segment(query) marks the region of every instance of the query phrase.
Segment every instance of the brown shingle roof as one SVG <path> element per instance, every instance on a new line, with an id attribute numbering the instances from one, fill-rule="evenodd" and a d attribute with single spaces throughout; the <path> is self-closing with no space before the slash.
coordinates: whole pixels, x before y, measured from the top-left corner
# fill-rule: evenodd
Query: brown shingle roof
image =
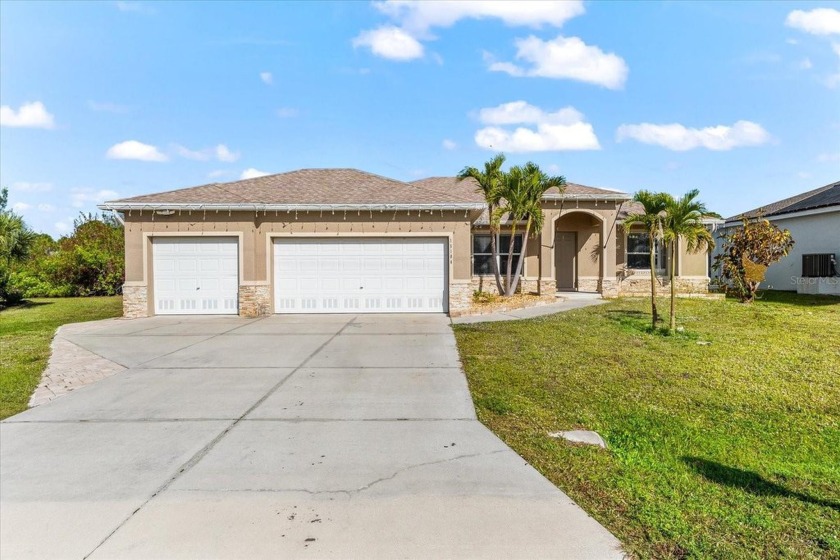
<path id="1" fill-rule="evenodd" d="M 432 177 L 411 182 L 412 184 L 426 188 L 432 188 L 438 190 L 453 192 L 461 192 L 465 194 L 474 196 L 479 202 L 483 200 L 483 196 L 477 192 L 477 183 L 472 179 L 467 179 L 460 181 L 455 177 Z M 612 196 L 626 194 L 619 191 L 587 186 L 573 183 L 567 183 L 564 194 L 569 195 L 591 195 L 595 196 L 602 195 Z M 550 196 L 559 194 L 559 190 L 555 187 L 546 191 L 546 195 Z M 630 198 L 628 194 L 626 198 Z"/>
<path id="2" fill-rule="evenodd" d="M 462 207 L 482 201 L 463 189 L 420 188 L 412 184 L 353 169 L 306 169 L 227 183 L 217 183 L 111 201 L 102 206 L 117 209 L 127 206 L 150 205 L 376 205 L 433 205 Z"/>
<path id="3" fill-rule="evenodd" d="M 819 188 L 753 209 L 749 211 L 726 218 L 727 222 L 740 220 L 742 217 L 753 218 L 761 214 L 767 217 L 830 206 L 840 205 L 840 180 Z"/>

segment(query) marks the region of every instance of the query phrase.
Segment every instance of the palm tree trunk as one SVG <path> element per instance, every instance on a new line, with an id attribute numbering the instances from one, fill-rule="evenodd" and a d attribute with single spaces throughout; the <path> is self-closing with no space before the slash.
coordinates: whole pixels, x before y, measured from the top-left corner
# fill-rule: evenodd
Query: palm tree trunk
<path id="1" fill-rule="evenodd" d="M 498 295 L 502 295 L 503 291 L 499 266 L 498 238 L 499 234 L 497 230 L 495 231 L 491 227 L 491 254 L 493 270 Z M 492 217 L 492 214 L 493 207 L 491 205 L 490 209 Z"/>
<path id="2" fill-rule="evenodd" d="M 505 295 L 508 296 L 514 295 L 511 289 L 512 279 L 512 262 L 515 244 L 516 230 L 516 221 L 513 221 L 511 225 L 510 239 L 509 243 L 508 258 L 506 270 Z"/>
<path id="3" fill-rule="evenodd" d="M 658 320 L 658 314 L 656 302 L 656 294 L 655 253 L 655 236 L 651 234 L 649 235 L 650 251 L 650 268 L 651 290 L 652 330 L 653 328 L 655 331 Z"/>
<path id="4" fill-rule="evenodd" d="M 670 313 L 669 330 L 673 333 L 676 329 L 675 306 L 675 298 L 676 294 L 675 285 L 675 269 L 676 239 L 670 242 L 670 261 L 669 265 L 670 271 Z"/>
<path id="5" fill-rule="evenodd" d="M 527 241 L 531 224 L 530 217 L 527 222 L 523 238 L 523 244 L 517 264 L 515 274 L 514 274 L 512 287 L 510 295 L 512 295 L 516 292 L 521 276 L 524 261 L 527 254 Z"/>

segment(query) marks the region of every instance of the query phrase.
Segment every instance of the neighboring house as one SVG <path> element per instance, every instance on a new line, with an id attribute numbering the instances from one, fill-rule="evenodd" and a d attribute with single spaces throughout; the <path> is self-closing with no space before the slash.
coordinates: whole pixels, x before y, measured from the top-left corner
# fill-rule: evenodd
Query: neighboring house
<path id="1" fill-rule="evenodd" d="M 408 183 L 352 169 L 308 169 L 222 184 L 212 184 L 107 202 L 99 208 L 122 213 L 125 224 L 126 280 L 123 290 L 125 316 L 136 317 L 158 314 L 238 314 L 252 317 L 272 313 L 459 312 L 470 306 L 475 289 L 494 290 L 485 204 L 473 181 L 441 176 Z M 570 183 L 563 194 L 551 190 L 544 196 L 545 227 L 540 237 L 527 240 L 522 290 L 552 293 L 559 289 L 599 292 L 608 297 L 628 293 L 645 293 L 649 289 L 647 236 L 623 230 L 621 221 L 633 207 L 628 194 Z M 707 253 L 687 254 L 681 251 L 676 260 L 680 291 L 707 292 L 709 280 Z M 521 234 L 513 241 L 517 257 L 523 249 Z M 501 245 L 507 251 L 510 234 L 502 232 Z M 656 258 L 664 273 L 664 256 Z"/>
<path id="2" fill-rule="evenodd" d="M 802 293 L 840 294 L 840 279 L 836 262 L 840 257 L 840 180 L 822 187 L 727 218 L 721 231 L 724 233 L 742 224 L 742 218 L 755 218 L 762 215 L 780 228 L 789 230 L 795 243 L 790 253 L 778 262 L 768 267 L 763 285 L 764 289 L 795 291 Z"/>

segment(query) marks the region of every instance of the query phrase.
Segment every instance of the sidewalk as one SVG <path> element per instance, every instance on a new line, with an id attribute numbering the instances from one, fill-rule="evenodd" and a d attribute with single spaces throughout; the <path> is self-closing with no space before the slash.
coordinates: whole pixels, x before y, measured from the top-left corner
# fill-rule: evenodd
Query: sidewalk
<path id="1" fill-rule="evenodd" d="M 570 292 L 561 294 L 564 299 L 557 303 L 535 307 L 516 310 L 510 310 L 491 314 L 459 317 L 451 319 L 453 324 L 467 324 L 528 319 L 595 305 L 599 305 L 608 302 L 595 293 Z"/>

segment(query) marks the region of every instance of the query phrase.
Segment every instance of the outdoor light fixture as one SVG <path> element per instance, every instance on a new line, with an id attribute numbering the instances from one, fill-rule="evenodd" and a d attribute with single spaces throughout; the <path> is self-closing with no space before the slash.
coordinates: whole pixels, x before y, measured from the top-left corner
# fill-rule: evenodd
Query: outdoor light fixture
<path id="1" fill-rule="evenodd" d="M 155 214 L 163 216 L 169 216 L 174 214 L 174 210 L 167 210 L 163 209 L 165 210 L 157 210 L 156 209 Z"/>

